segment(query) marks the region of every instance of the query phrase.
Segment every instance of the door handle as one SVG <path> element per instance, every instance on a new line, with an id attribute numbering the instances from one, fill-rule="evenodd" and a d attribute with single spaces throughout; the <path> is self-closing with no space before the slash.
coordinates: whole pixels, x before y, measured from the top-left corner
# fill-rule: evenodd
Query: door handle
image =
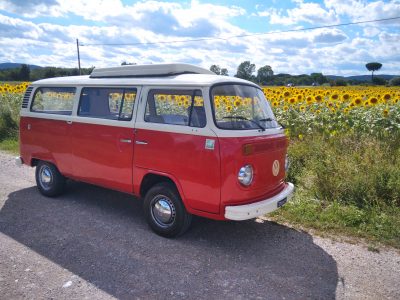
<path id="1" fill-rule="evenodd" d="M 72 121 L 69 120 L 65 122 L 68 124 L 72 124 Z"/>
<path id="2" fill-rule="evenodd" d="M 149 143 L 146 141 L 141 141 L 137 140 L 136 142 L 135 140 L 135 144 L 140 145 L 146 145 Z"/>
<path id="3" fill-rule="evenodd" d="M 132 142 L 131 139 L 120 139 L 120 142 L 125 143 L 131 143 Z"/>

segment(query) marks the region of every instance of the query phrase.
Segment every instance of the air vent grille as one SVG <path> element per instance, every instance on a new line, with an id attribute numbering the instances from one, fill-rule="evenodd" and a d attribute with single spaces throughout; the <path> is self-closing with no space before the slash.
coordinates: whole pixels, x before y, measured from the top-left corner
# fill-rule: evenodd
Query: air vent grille
<path id="1" fill-rule="evenodd" d="M 29 101 L 31 93 L 33 89 L 34 88 L 30 86 L 30 87 L 27 88 L 23 98 L 22 107 L 23 108 L 27 108 L 28 106 Z"/>

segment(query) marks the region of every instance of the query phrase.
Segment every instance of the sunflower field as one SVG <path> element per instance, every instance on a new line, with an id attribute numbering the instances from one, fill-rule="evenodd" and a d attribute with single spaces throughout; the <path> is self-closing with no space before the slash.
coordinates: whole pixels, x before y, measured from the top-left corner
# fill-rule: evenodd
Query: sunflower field
<path id="1" fill-rule="evenodd" d="M 283 125 L 290 140 L 288 152 L 291 164 L 286 178 L 297 186 L 295 197 L 282 209 L 271 215 L 273 219 L 327 232 L 339 232 L 385 243 L 400 248 L 400 87 L 377 87 L 349 86 L 347 87 L 263 87 L 263 92 L 269 101 L 279 123 Z M 24 82 L 13 84 L 0 84 L 0 148 L 7 149 L 7 142 L 12 141 L 11 150 L 17 151 L 19 111 L 24 91 L 30 83 Z M 232 109 L 241 109 L 241 105 L 246 105 L 246 98 L 231 102 Z"/>
<path id="2" fill-rule="evenodd" d="M 400 87 L 367 87 L 351 86 L 345 87 L 292 88 L 282 87 L 263 88 L 264 93 L 271 103 L 278 120 L 287 127 L 287 134 L 292 137 L 296 137 L 301 139 L 307 135 L 319 133 L 325 136 L 332 136 L 343 133 L 368 134 L 378 138 L 398 139 L 400 132 Z"/>

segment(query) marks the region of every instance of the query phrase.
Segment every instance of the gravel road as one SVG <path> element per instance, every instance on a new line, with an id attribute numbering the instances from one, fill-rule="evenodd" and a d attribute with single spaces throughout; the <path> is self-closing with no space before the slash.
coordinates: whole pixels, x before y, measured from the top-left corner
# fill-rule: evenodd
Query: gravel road
<path id="1" fill-rule="evenodd" d="M 16 168 L 12 156 L 0 152 L 0 299 L 112 299 L 285 299 L 400 299 L 400 256 L 398 252 L 390 249 L 381 249 L 380 253 L 370 252 L 363 246 L 333 241 L 263 220 L 253 220 L 241 222 L 220 222 L 196 218 L 190 231 L 180 238 L 169 240 L 153 234 L 148 227 L 141 212 L 141 202 L 132 196 L 81 183 L 69 182 L 67 194 L 54 199 L 43 197 L 37 191 L 34 180 L 34 170 L 27 167 Z"/>

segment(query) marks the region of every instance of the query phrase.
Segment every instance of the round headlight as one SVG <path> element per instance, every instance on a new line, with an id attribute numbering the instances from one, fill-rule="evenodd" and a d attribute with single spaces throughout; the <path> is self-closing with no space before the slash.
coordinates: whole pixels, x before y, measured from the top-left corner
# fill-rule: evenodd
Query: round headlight
<path id="1" fill-rule="evenodd" d="M 252 183 L 253 177 L 253 168 L 250 166 L 252 165 L 246 165 L 242 167 L 241 167 L 238 173 L 238 181 L 242 184 L 246 186 L 248 186 Z"/>
<path id="2" fill-rule="evenodd" d="M 285 171 L 288 171 L 290 164 L 289 158 L 287 154 L 286 153 L 285 162 Z"/>

